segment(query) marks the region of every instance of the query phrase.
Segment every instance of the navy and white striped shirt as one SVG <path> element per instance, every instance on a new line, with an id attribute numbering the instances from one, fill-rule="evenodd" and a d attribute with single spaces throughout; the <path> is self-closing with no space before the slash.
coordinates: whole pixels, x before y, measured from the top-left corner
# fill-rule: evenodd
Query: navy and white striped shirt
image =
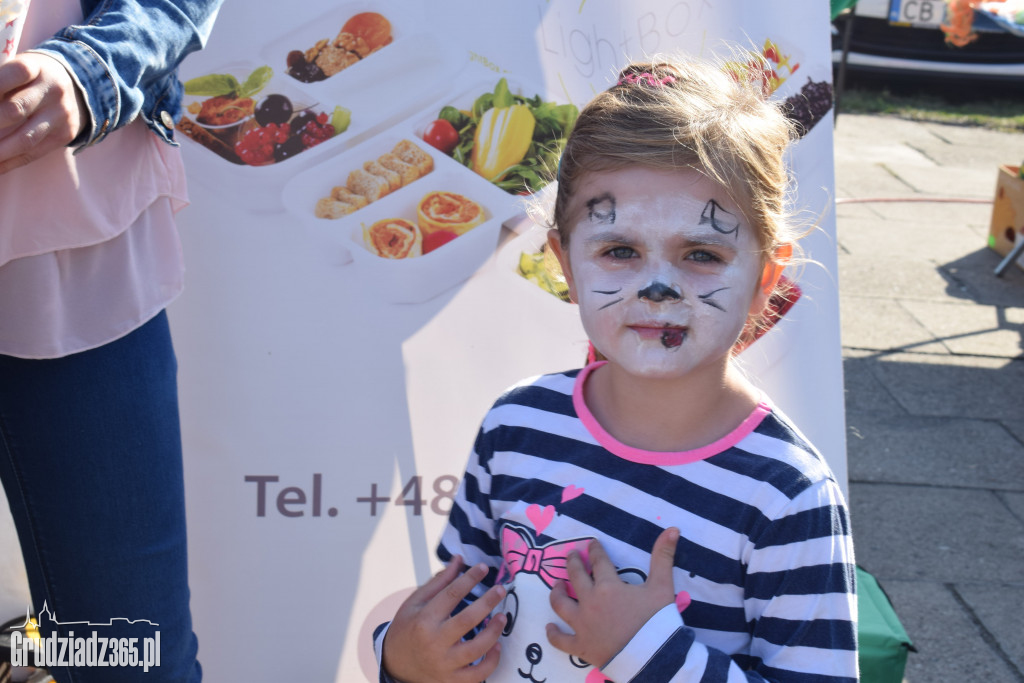
<path id="1" fill-rule="evenodd" d="M 513 538 L 537 558 L 542 549 L 564 545 L 567 539 L 599 538 L 616 568 L 648 571 L 652 544 L 663 529 L 675 525 L 681 532 L 673 570 L 676 590 L 689 597 L 659 612 L 601 672 L 614 681 L 849 683 L 857 680 L 855 571 L 847 509 L 837 483 L 824 460 L 783 415 L 764 402 L 728 436 L 701 449 L 679 453 L 653 453 L 624 446 L 601 428 L 583 403 L 582 382 L 595 366 L 541 377 L 517 384 L 497 401 L 484 420 L 437 553 L 444 562 L 459 553 L 468 565 L 484 562 L 493 568 L 477 595 L 494 583 L 510 549 L 504 541 Z M 489 681 L 522 680 L 517 670 L 530 673 L 539 681 L 547 676 L 535 650 L 528 665 L 523 653 L 503 645 L 501 668 Z M 553 621 L 551 617 L 519 607 L 518 619 Z M 595 681 L 583 668 L 577 680 Z M 550 680 L 564 682 L 561 673 Z M 554 650 L 545 640 L 538 645 Z"/>

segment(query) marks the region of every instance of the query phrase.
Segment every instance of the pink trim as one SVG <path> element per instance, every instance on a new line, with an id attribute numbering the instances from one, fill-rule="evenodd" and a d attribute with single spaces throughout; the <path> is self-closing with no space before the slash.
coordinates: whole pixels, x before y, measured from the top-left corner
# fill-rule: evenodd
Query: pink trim
<path id="1" fill-rule="evenodd" d="M 700 461 L 722 452 L 735 445 L 750 434 L 771 411 L 771 406 L 763 396 L 753 411 L 732 432 L 712 443 L 697 449 L 675 452 L 663 452 L 649 451 L 629 446 L 619 441 L 605 430 L 598 422 L 584 402 L 583 388 L 590 373 L 608 361 L 598 361 L 583 368 L 577 376 L 573 392 L 573 405 L 577 415 L 585 427 L 601 446 L 617 456 L 635 463 L 663 466 L 681 465 Z"/>

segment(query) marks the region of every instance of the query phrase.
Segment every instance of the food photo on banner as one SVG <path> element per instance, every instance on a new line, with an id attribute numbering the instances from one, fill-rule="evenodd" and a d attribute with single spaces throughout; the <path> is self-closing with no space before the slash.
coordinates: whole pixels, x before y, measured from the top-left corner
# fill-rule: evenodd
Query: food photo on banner
<path id="1" fill-rule="evenodd" d="M 612 84 L 625 63 L 661 53 L 717 57 L 740 78 L 756 78 L 774 100 L 787 100 L 799 134 L 787 157 L 798 187 L 792 198 L 810 232 L 801 244 L 810 263 L 796 273 L 799 297 L 775 302 L 778 324 L 741 354 L 739 362 L 816 444 L 845 488 L 846 472 L 834 234 L 830 47 L 828 5 L 807 0 L 781 7 L 722 0 L 539 0 L 475 3 L 462 0 L 306 1 L 285 6 L 253 0 L 224 4 L 209 43 L 182 67 L 186 111 L 176 130 L 188 171 L 190 206 L 178 216 L 187 267 L 186 291 L 169 309 L 177 354 L 185 462 L 193 616 L 204 673 L 209 680 L 377 681 L 371 635 L 411 591 L 441 567 L 434 553 L 482 417 L 501 392 L 526 377 L 581 367 L 587 359 L 588 340 L 545 243 L 547 228 L 526 213 L 537 195 L 548 196 L 564 140 L 583 105 Z"/>

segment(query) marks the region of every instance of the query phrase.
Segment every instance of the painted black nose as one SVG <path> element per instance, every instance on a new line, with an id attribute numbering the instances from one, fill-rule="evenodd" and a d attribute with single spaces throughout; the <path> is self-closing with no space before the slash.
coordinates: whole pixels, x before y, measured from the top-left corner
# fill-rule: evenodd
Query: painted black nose
<path id="1" fill-rule="evenodd" d="M 531 643 L 526 649 L 526 656 L 528 661 L 533 665 L 538 664 L 542 659 L 543 651 L 540 645 L 536 643 Z"/>
<path id="2" fill-rule="evenodd" d="M 638 292 L 638 299 L 646 299 L 653 302 L 661 302 L 667 300 L 679 300 L 682 298 L 681 294 L 669 286 L 659 282 L 655 282 Z"/>

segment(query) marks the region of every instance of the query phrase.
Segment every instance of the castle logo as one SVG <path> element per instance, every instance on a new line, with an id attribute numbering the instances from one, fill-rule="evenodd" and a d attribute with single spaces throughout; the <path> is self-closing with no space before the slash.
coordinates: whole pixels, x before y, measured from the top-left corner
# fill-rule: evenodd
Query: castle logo
<path id="1" fill-rule="evenodd" d="M 125 618 L 114 618 L 104 624 L 85 621 L 69 622 L 60 622 L 45 603 L 37 621 L 33 619 L 27 609 L 25 622 L 11 631 L 11 666 L 29 666 L 50 668 L 61 667 L 141 667 L 145 673 L 152 667 L 160 666 L 160 636 L 159 625 L 145 619 L 133 620 Z M 152 636 L 136 637 L 109 637 L 101 635 L 102 629 L 121 624 L 140 625 Z M 50 635 L 42 636 L 39 629 L 49 621 L 54 627 Z"/>

